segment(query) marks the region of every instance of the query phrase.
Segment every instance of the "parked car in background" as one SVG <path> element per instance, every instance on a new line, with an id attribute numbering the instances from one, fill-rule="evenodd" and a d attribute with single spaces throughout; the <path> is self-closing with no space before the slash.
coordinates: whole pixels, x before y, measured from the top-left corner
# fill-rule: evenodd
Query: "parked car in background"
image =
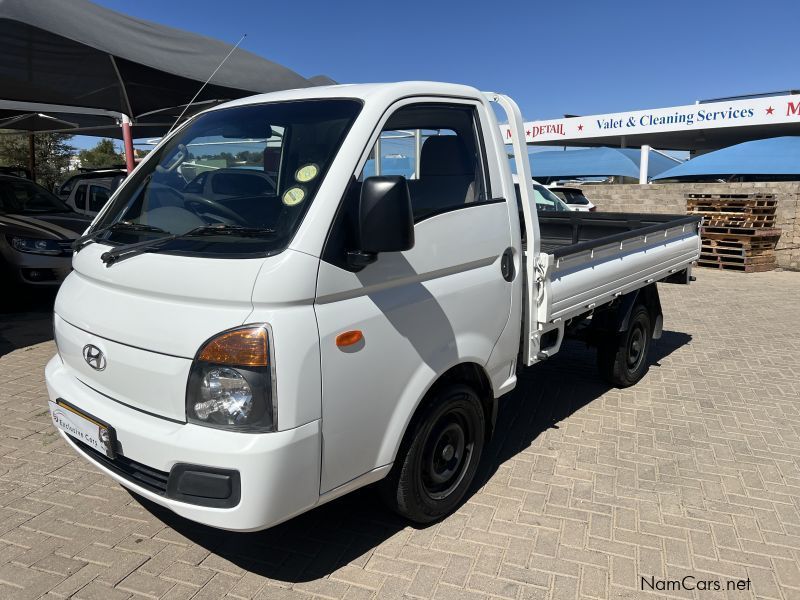
<path id="1" fill-rule="evenodd" d="M 10 166 L 0 166 L 0 175 L 11 175 L 27 179 L 32 179 L 31 173 L 29 169 L 25 167 L 19 166 L 12 167 Z"/>
<path id="2" fill-rule="evenodd" d="M 221 169 L 204 171 L 197 175 L 183 187 L 182 192 L 191 198 L 195 196 L 216 201 L 230 198 L 234 190 L 239 196 L 257 196 L 274 194 L 277 186 L 274 178 L 265 172 L 248 169 L 225 168 Z"/>
<path id="3" fill-rule="evenodd" d="M 567 212 L 572 210 L 561 198 L 557 196 L 545 186 L 535 180 L 533 180 L 533 193 L 537 212 Z M 512 178 L 514 185 L 519 209 L 522 210 L 518 178 L 516 174 L 512 174 Z"/>
<path id="4" fill-rule="evenodd" d="M 596 211 L 596 207 L 584 194 L 581 188 L 555 185 L 548 188 L 551 192 L 563 200 L 570 210 L 588 212 Z"/>
<path id="5" fill-rule="evenodd" d="M 93 217 L 99 212 L 109 199 L 115 188 L 113 178 L 91 178 L 77 180 L 69 196 L 66 201 L 67 206 L 79 214 L 85 215 Z"/>
<path id="6" fill-rule="evenodd" d="M 29 180 L 9 175 L 0 175 L 0 273 L 1 288 L 6 291 L 10 284 L 18 283 L 34 285 L 58 285 L 71 272 L 72 243 L 89 225 L 92 219 L 75 213 L 49 191 Z"/>
<path id="7" fill-rule="evenodd" d="M 112 183 L 112 191 L 117 188 L 127 175 L 126 169 L 117 168 L 107 168 L 109 169 L 84 170 L 69 177 L 60 184 L 56 185 L 53 191 L 61 200 L 66 201 L 68 200 L 74 188 L 80 181 L 92 179 L 109 179 Z"/>

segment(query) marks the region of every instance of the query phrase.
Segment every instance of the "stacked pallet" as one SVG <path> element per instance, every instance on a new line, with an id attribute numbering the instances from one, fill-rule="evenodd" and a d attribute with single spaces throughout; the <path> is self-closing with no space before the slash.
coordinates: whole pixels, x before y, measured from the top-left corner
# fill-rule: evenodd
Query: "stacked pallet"
<path id="1" fill-rule="evenodd" d="M 777 265 L 775 247 L 780 236 L 780 229 L 776 228 L 776 217 L 777 201 L 772 194 L 687 194 L 687 213 L 703 217 L 701 233 L 702 245 L 699 266 L 747 272 L 772 271 Z"/>

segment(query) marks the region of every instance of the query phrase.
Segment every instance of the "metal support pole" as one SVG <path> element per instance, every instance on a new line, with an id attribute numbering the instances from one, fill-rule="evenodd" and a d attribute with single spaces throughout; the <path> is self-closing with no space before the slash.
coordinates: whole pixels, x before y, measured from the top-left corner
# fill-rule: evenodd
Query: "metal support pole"
<path id="1" fill-rule="evenodd" d="M 420 129 L 415 129 L 415 164 L 414 179 L 420 179 L 421 154 L 422 142 L 422 137 Z"/>
<path id="2" fill-rule="evenodd" d="M 639 184 L 648 184 L 648 173 L 649 161 L 650 145 L 642 145 L 640 151 L 640 163 Z"/>
<path id="3" fill-rule="evenodd" d="M 123 137 L 125 158 L 127 171 L 129 174 L 135 169 L 135 161 L 130 118 L 124 114 L 122 116 L 121 125 Z"/>
<path id="4" fill-rule="evenodd" d="M 32 181 L 36 182 L 36 168 L 35 145 L 35 139 L 33 133 L 29 133 L 29 168 L 31 176 Z"/>
<path id="5" fill-rule="evenodd" d="M 381 175 L 381 140 L 380 135 L 376 141 L 374 150 L 375 158 L 374 160 L 375 172 L 376 177 Z"/>

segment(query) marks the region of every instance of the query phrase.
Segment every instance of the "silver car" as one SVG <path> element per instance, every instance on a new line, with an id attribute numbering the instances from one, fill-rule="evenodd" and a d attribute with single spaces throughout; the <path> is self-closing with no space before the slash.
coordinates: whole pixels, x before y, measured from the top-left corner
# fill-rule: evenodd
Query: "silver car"
<path id="1" fill-rule="evenodd" d="M 71 270 L 72 244 L 91 223 L 91 219 L 74 212 L 49 191 L 29 180 L 8 175 L 0 175 L 0 279 L 4 290 L 14 284 L 22 284 L 40 286 L 51 286 L 60 284 Z"/>

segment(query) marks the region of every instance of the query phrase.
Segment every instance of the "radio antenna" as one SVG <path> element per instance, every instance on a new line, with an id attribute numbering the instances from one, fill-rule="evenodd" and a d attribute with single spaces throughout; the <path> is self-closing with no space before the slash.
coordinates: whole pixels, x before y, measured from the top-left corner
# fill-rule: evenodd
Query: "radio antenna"
<path id="1" fill-rule="evenodd" d="M 219 70 L 247 36 L 245 32 L 234 46 L 222 60 L 208 78 L 201 86 L 196 93 L 185 107 L 176 120 L 167 132 L 164 137 L 170 133 L 182 118 L 188 109 L 194 102 L 213 77 Z"/>

